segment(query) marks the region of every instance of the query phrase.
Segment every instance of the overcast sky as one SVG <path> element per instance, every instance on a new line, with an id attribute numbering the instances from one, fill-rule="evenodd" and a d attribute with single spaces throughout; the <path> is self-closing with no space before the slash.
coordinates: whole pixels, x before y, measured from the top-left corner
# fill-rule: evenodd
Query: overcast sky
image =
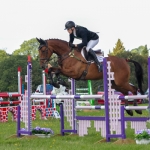
<path id="1" fill-rule="evenodd" d="M 0 49 L 6 49 L 6 53 L 11 53 L 15 50 L 19 48 L 23 41 L 32 39 L 36 37 L 45 39 L 52 38 L 57 38 L 62 39 L 68 41 L 70 37 L 64 28 L 66 21 L 71 20 L 78 24 L 86 27 L 92 31 L 99 32 L 100 42 L 94 49 L 100 48 L 104 51 L 106 56 L 109 50 L 112 50 L 116 43 L 119 37 L 128 51 L 139 46 L 147 44 L 148 48 L 150 48 L 150 0 L 0 0 Z M 77 40 L 73 43 L 78 43 L 81 42 Z"/>

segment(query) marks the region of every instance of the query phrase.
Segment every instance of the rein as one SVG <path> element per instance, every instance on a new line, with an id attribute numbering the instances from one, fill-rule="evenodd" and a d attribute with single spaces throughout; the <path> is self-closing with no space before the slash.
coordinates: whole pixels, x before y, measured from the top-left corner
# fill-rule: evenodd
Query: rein
<path id="1" fill-rule="evenodd" d="M 85 69 L 82 73 L 80 77 L 77 79 L 75 80 L 82 80 L 80 79 L 84 80 L 88 72 L 89 67 L 91 63 L 92 62 L 86 62 L 82 61 L 79 57 L 75 56 L 74 52 L 76 51 L 73 49 L 71 49 L 71 52 L 68 52 L 60 57 L 60 59 L 58 63 L 59 64 L 61 65 L 63 60 L 64 60 L 69 57 L 74 58 L 81 62 L 85 64 L 87 64 Z M 62 57 L 62 58 L 61 59 L 61 57 Z"/>
<path id="2" fill-rule="evenodd" d="M 82 62 L 83 63 L 88 64 L 88 63 L 83 61 L 79 58 L 75 56 L 74 51 L 76 50 L 73 49 L 69 54 L 69 56 L 74 58 L 77 59 L 77 60 Z"/>
<path id="3" fill-rule="evenodd" d="M 76 51 L 73 49 L 71 49 L 70 52 L 68 52 L 65 54 L 61 56 L 59 56 L 60 62 L 59 63 L 61 64 L 63 60 L 64 60 L 69 57 L 70 57 L 74 58 L 83 63 L 88 64 L 88 62 L 86 62 L 82 61 L 79 57 L 75 56 L 74 52 Z"/>

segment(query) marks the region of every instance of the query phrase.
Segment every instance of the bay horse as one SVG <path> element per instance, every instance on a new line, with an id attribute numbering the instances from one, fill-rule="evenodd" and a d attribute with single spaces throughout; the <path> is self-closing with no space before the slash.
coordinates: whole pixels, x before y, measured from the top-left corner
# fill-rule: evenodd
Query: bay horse
<path id="1" fill-rule="evenodd" d="M 95 80 L 102 79 L 103 77 L 103 72 L 99 72 L 95 63 L 90 63 L 82 56 L 80 50 L 79 52 L 77 48 L 72 49 L 68 46 L 68 42 L 58 39 L 53 39 L 45 40 L 36 38 L 40 45 L 39 45 L 38 49 L 39 51 L 40 65 L 44 70 L 50 58 L 54 52 L 58 57 L 58 61 L 59 67 L 50 67 L 49 69 L 49 73 L 54 72 L 58 75 L 61 74 L 67 77 L 69 77 L 78 80 Z M 114 81 L 112 81 L 112 88 L 120 92 L 125 95 L 128 95 L 129 90 L 130 91 L 134 94 L 132 95 L 137 95 L 137 87 L 134 86 L 129 84 L 130 72 L 130 68 L 128 62 L 130 62 L 134 64 L 135 68 L 135 74 L 137 81 L 141 94 L 145 94 L 144 93 L 142 89 L 143 75 L 143 70 L 140 64 L 134 60 L 126 59 L 108 55 L 107 60 L 111 62 L 111 71 L 114 72 Z M 133 117 L 133 111 L 131 110 L 126 110 L 129 115 Z M 142 114 L 142 110 L 135 110 L 138 114 Z M 135 99 L 132 105 L 137 106 L 137 102 Z M 128 103 L 128 100 L 125 100 L 125 104 L 127 107 Z M 51 79 L 52 81 L 52 76 Z"/>

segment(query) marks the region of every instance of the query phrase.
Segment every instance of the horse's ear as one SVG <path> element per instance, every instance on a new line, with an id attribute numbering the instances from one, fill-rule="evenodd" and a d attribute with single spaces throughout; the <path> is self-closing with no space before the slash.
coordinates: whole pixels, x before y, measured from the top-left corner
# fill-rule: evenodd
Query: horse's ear
<path id="1" fill-rule="evenodd" d="M 40 44 L 41 45 L 46 45 L 46 41 L 40 38 L 41 39 L 36 38 L 37 40 Z"/>
<path id="2" fill-rule="evenodd" d="M 36 36 L 36 40 L 40 43 L 40 41 Z"/>
<path id="3" fill-rule="evenodd" d="M 40 38 L 40 44 L 42 45 L 46 45 L 46 41 Z"/>

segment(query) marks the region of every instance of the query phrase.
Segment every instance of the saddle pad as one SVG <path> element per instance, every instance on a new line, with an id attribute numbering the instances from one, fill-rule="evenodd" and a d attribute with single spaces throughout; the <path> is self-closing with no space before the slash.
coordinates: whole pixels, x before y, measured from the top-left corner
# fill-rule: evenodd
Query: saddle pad
<path id="1" fill-rule="evenodd" d="M 103 62 L 103 59 L 105 57 L 99 54 L 97 55 L 96 53 L 97 59 L 100 61 L 98 62 Z M 86 61 L 87 61 L 84 55 L 83 48 L 81 51 L 81 55 L 83 56 Z M 93 62 L 92 61 L 92 63 L 93 63 Z"/>

